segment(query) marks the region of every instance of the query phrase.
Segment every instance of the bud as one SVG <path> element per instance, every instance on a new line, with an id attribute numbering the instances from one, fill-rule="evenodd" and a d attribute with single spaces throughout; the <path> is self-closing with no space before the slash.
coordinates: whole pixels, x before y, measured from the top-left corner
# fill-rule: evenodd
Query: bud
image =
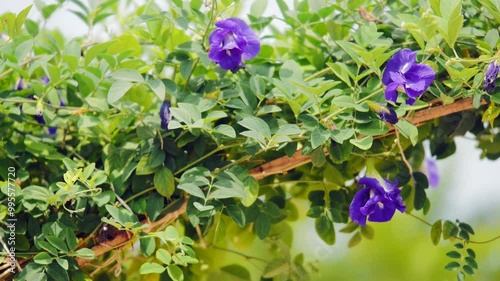
<path id="1" fill-rule="evenodd" d="M 378 114 L 381 120 L 387 122 L 391 124 L 395 124 L 398 122 L 398 118 L 396 113 L 392 107 L 388 105 L 388 106 L 383 105 L 373 102 L 369 102 L 368 100 L 367 104 L 368 103 L 370 109 Z"/>
<path id="2" fill-rule="evenodd" d="M 498 76 L 500 68 L 500 66 L 497 61 L 492 61 L 494 62 L 490 63 L 486 71 L 484 81 L 484 90 L 489 93 L 491 93 L 495 90 L 495 86 L 496 80 Z"/>
<path id="3" fill-rule="evenodd" d="M 25 89 L 25 85 L 23 81 L 23 78 L 20 78 L 16 83 L 14 89 L 17 90 L 21 90 Z"/>
<path id="4" fill-rule="evenodd" d="M 170 107 L 171 106 L 169 101 L 168 100 L 164 100 L 161 107 L 159 115 L 160 115 L 161 124 L 161 128 L 164 130 L 168 130 L 168 124 L 170 121 L 171 120 Z"/>

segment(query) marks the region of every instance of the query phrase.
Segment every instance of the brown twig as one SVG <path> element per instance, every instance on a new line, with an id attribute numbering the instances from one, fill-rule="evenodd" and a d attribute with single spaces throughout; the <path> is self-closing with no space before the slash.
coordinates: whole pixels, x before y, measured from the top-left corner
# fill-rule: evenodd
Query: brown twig
<path id="1" fill-rule="evenodd" d="M 100 244 L 94 246 L 90 249 L 95 253 L 96 258 L 112 250 L 123 246 L 130 242 L 134 237 L 130 237 L 130 232 L 122 231 L 116 236 L 112 239 Z M 175 220 L 186 211 L 187 201 L 186 199 L 179 208 L 173 212 L 169 213 L 159 220 L 151 223 L 146 219 L 141 222 L 142 224 L 149 223 L 150 226 L 144 230 L 148 232 L 156 227 L 164 223 L 169 223 Z M 83 259 L 77 257 L 76 260 L 79 266 L 81 267 L 91 261 L 90 259 Z"/>
<path id="2" fill-rule="evenodd" d="M 250 170 L 250 175 L 259 180 L 275 174 L 284 174 L 290 170 L 311 162 L 311 156 L 307 155 L 302 155 L 302 150 L 298 150 L 292 157 L 284 156 L 258 166 Z M 472 98 L 468 98 L 464 99 L 458 100 L 451 104 L 434 106 L 418 111 L 411 117 L 407 117 L 407 120 L 417 126 L 423 125 L 426 122 L 441 117 L 463 111 L 473 109 L 473 103 Z M 382 137 L 394 134 L 394 128 L 391 128 L 391 131 L 381 137 Z M 486 101 L 482 100 L 480 105 L 485 105 Z"/>

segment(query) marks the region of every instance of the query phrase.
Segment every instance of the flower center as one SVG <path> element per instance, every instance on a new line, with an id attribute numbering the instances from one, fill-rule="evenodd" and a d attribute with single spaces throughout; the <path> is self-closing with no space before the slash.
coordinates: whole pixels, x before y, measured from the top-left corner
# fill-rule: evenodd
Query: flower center
<path id="1" fill-rule="evenodd" d="M 235 40 L 236 38 L 236 36 L 231 32 L 229 32 L 224 35 L 224 39 L 222 43 L 223 45 L 222 49 L 225 50 L 228 55 L 229 55 L 231 54 L 227 51 L 235 48 L 239 49 L 239 47 Z"/>
<path id="2" fill-rule="evenodd" d="M 401 73 L 403 74 L 407 72 L 411 67 L 411 64 L 408 62 L 404 64 L 401 69 Z"/>

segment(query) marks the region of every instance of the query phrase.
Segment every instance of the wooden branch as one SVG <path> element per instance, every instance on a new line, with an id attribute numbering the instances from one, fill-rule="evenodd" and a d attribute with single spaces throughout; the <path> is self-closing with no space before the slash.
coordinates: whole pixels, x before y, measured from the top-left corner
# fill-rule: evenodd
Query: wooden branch
<path id="1" fill-rule="evenodd" d="M 271 175 L 280 174 L 284 174 L 290 170 L 311 162 L 311 156 L 307 155 L 302 155 L 302 150 L 298 150 L 292 157 L 284 156 L 263 164 L 250 170 L 250 174 L 256 179 L 259 180 Z M 412 116 L 405 118 L 410 122 L 418 126 L 422 125 L 426 122 L 444 116 L 463 111 L 469 110 L 474 108 L 472 98 L 468 98 L 464 99 L 458 100 L 450 104 L 434 106 L 418 111 Z M 394 128 L 392 127 L 390 132 L 384 135 L 385 137 L 394 133 Z M 486 101 L 482 100 L 480 105 L 485 105 Z"/>
<path id="2" fill-rule="evenodd" d="M 94 251 L 96 258 L 103 255 L 108 252 L 112 250 L 117 249 L 124 246 L 128 243 L 130 243 L 133 238 L 129 232 L 125 231 L 121 231 L 114 238 L 103 243 L 98 244 L 92 247 L 91 250 Z M 165 215 L 164 217 L 157 221 L 151 223 L 146 219 L 140 222 L 143 224 L 149 224 L 148 228 L 143 231 L 148 232 L 164 223 L 170 223 L 175 220 L 186 211 L 187 198 L 178 209 Z M 76 257 L 75 259 L 80 267 L 85 265 L 91 261 L 90 259 L 85 259 Z"/>

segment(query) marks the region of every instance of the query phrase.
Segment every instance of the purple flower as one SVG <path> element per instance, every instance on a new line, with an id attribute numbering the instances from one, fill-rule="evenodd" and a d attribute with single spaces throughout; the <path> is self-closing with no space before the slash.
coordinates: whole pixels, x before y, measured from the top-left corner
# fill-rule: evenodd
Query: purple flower
<path id="1" fill-rule="evenodd" d="M 484 90 L 489 93 L 493 92 L 495 88 L 495 83 L 498 76 L 500 70 L 500 66 L 497 61 L 492 61 L 494 62 L 490 63 L 486 71 L 484 81 Z"/>
<path id="2" fill-rule="evenodd" d="M 23 90 L 29 88 L 29 86 L 25 85 L 23 81 L 23 78 L 20 78 L 16 83 L 14 87 L 14 90 L 19 90 L 17 91 Z"/>
<path id="3" fill-rule="evenodd" d="M 394 214 L 396 209 L 403 213 L 406 209 L 406 207 L 400 195 L 400 191 L 397 187 L 398 183 L 395 179 L 394 183 L 384 178 L 383 186 L 376 178 L 363 177 L 359 180 L 358 184 L 366 186 L 358 191 L 355 195 L 349 209 L 350 216 L 352 220 L 361 226 L 365 226 L 367 217 L 369 221 L 376 222 L 385 222 L 391 220 Z"/>
<path id="4" fill-rule="evenodd" d="M 46 125 L 46 123 L 43 116 L 43 107 L 41 103 L 37 103 L 37 109 L 36 114 L 32 117 L 41 125 Z M 23 79 L 21 77 L 17 82 L 15 86 L 15 90 L 21 90 L 30 88 L 29 86 L 23 83 Z M 56 133 L 57 129 L 58 128 L 52 127 L 48 127 L 48 131 L 50 135 L 54 135 Z M 61 108 L 66 106 L 63 100 L 59 90 L 57 90 L 58 95 L 60 100 L 60 104 Z M 50 78 L 46 77 L 42 77 L 41 80 L 44 84 L 48 84 L 50 82 Z M 32 94 L 27 97 L 27 98 L 32 100 L 36 100 L 35 96 Z M 22 112 L 22 106 L 23 105 L 19 106 L 19 107 Z M 50 100 L 48 103 L 50 104 Z"/>
<path id="5" fill-rule="evenodd" d="M 255 33 L 243 20 L 236 18 L 229 18 L 215 23 L 216 29 L 209 35 L 210 49 L 208 56 L 211 60 L 219 64 L 222 69 L 229 70 L 235 72 L 242 67 L 242 59 L 253 59 L 260 51 L 260 42 L 258 37 Z"/>
<path id="6" fill-rule="evenodd" d="M 376 112 L 379 116 L 381 120 L 387 122 L 391 124 L 395 124 L 398 122 L 398 118 L 396 113 L 393 108 L 389 105 L 387 106 L 380 104 L 372 102 L 368 102 L 369 106 L 370 109 Z"/>
<path id="7" fill-rule="evenodd" d="M 437 164 L 434 158 L 428 157 L 426 156 L 422 165 L 420 169 L 427 177 L 428 179 L 429 185 L 434 188 L 438 187 L 440 180 L 439 170 L 438 169 Z"/>
<path id="8" fill-rule="evenodd" d="M 414 52 L 409 49 L 402 49 L 394 54 L 394 55 L 388 62 L 382 77 L 382 83 L 386 85 L 385 96 L 386 100 L 394 102 L 397 101 L 398 91 L 406 93 L 408 97 L 406 101 L 407 104 L 412 105 L 418 97 L 424 93 L 433 81 L 435 77 L 435 72 L 430 66 L 416 63 L 416 52 Z"/>
<path id="9" fill-rule="evenodd" d="M 169 101 L 165 100 L 164 100 L 160 109 L 160 114 L 159 112 L 161 123 L 161 128 L 164 130 L 168 130 L 168 123 L 169 123 L 171 119 L 170 106 L 171 106 Z"/>

